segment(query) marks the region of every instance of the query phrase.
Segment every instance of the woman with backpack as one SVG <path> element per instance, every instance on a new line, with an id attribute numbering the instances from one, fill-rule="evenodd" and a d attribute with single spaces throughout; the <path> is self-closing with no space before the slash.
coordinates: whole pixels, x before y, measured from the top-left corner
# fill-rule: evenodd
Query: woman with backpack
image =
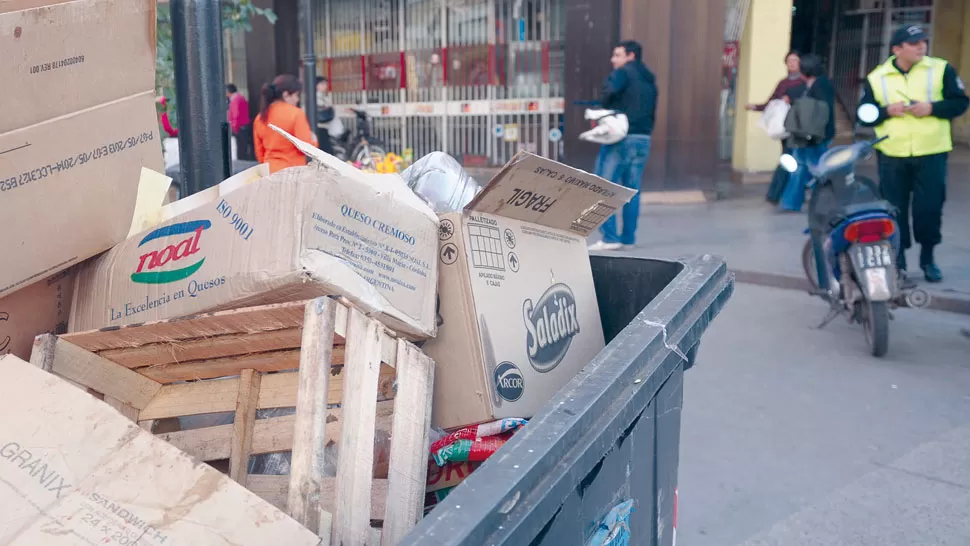
<path id="1" fill-rule="evenodd" d="M 787 93 L 792 106 L 785 123 L 786 129 L 791 134 L 786 144 L 799 164 L 799 168 L 789 179 L 781 199 L 781 206 L 784 211 L 800 212 L 805 196 L 805 188 L 810 176 L 807 165 L 815 165 L 828 148 L 835 135 L 835 88 L 825 74 L 821 59 L 818 55 L 812 54 L 801 58 L 801 72 L 805 79 L 805 84 L 792 89 Z"/>

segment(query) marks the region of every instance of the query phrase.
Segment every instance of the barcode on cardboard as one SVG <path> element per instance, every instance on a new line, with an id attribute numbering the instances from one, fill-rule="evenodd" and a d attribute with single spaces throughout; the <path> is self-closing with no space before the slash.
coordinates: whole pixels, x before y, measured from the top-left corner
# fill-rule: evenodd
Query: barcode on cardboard
<path id="1" fill-rule="evenodd" d="M 615 213 L 616 208 L 602 202 L 599 202 L 583 211 L 579 218 L 572 222 L 570 229 L 583 234 L 589 233 Z"/>

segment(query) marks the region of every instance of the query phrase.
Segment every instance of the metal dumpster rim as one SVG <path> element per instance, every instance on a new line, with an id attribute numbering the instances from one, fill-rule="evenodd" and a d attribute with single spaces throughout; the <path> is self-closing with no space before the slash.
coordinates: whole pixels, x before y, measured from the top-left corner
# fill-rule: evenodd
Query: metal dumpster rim
<path id="1" fill-rule="evenodd" d="M 589 427 L 614 409 L 610 430 L 622 425 L 621 431 L 639 417 L 627 415 L 627 408 L 615 408 L 620 394 L 627 392 L 630 400 L 647 396 L 648 403 L 683 361 L 684 355 L 699 342 L 701 335 L 733 292 L 734 278 L 721 258 L 706 255 L 681 260 L 653 260 L 678 262 L 684 267 L 645 308 L 571 381 L 550 402 L 531 422 L 480 468 L 448 495 L 402 542 L 408 544 L 464 544 L 503 543 L 511 537 L 522 538 L 535 535 L 554 515 L 571 488 L 568 482 L 577 483 L 590 469 L 563 467 L 564 459 L 594 460 L 608 453 L 617 436 L 600 431 L 597 437 L 610 436 L 609 443 L 593 442 L 585 446 L 580 443 L 596 430 Z M 535 505 L 526 505 L 543 484 L 560 494 Z M 543 454 L 554 449 L 565 456 L 554 461 L 544 460 Z M 529 447 L 539 444 L 553 446 L 539 454 Z M 515 521 L 508 516 L 526 510 L 525 515 Z M 575 481 L 564 478 L 578 472 L 583 472 Z M 619 259 L 641 260 L 645 258 L 615 256 Z M 626 362 L 627 366 L 617 367 L 616 362 Z"/>

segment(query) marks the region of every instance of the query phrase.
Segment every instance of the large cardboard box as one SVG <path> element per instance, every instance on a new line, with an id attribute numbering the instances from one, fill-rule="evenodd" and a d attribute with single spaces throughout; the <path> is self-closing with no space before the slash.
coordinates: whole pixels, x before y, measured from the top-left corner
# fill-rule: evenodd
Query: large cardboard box
<path id="1" fill-rule="evenodd" d="M 153 95 L 155 51 L 155 1 L 78 0 L 70 2 L 7 0 L 0 3 L 0 67 L 4 90 L 0 95 L 4 113 L 0 118 L 0 230 L 5 234 L 0 240 L 0 297 L 34 283 L 113 246 L 129 233 L 142 166 L 162 171 L 162 157 Z"/>
<path id="2" fill-rule="evenodd" d="M 0 424 L 0 543 L 9 546 L 56 546 L 104 544 L 175 545 L 320 545 L 321 538 L 231 479 L 144 430 L 107 405 L 61 379 L 12 356 L 0 357 L 0 368 L 5 378 L 0 383 L 0 398 L 13 411 Z"/>
<path id="3" fill-rule="evenodd" d="M 436 363 L 433 414 L 433 425 L 446 429 L 507 417 L 530 417 L 605 346 L 587 250 L 586 236 L 634 195 L 634 191 L 556 162 L 523 152 L 516 155 L 462 212 L 441 215 L 439 291 L 442 321 L 437 337 L 421 347 Z"/>
<path id="4" fill-rule="evenodd" d="M 0 355 L 12 354 L 26 360 L 30 358 L 35 337 L 40 334 L 49 333 L 61 334 L 67 331 L 75 278 L 74 269 L 71 268 L 0 299 Z"/>
<path id="5" fill-rule="evenodd" d="M 129 239 L 80 269 L 69 331 L 80 331 L 183 316 L 224 309 L 300 300 L 325 295 L 342 295 L 393 329 L 415 340 L 435 335 L 438 217 L 395 175 L 370 175 L 338 162 L 336 168 L 319 163 L 288 169 L 239 188 L 214 187 L 211 194 L 197 195 L 167 206 L 169 210 L 184 211 L 153 230 Z M 235 184 L 231 178 L 222 185 Z"/>

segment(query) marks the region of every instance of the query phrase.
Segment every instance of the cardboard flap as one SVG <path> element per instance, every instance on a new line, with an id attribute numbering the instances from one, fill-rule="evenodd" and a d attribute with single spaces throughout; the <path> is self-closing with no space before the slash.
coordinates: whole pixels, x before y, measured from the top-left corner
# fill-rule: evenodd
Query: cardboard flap
<path id="1" fill-rule="evenodd" d="M 437 223 L 437 216 L 428 204 L 412 192 L 399 174 L 367 173 L 295 137 L 277 126 L 270 123 L 269 127 L 289 140 L 294 146 L 308 157 L 319 164 L 332 169 L 342 176 L 366 185 L 378 193 L 388 193 L 403 203 L 423 213 Z"/>
<path id="2" fill-rule="evenodd" d="M 159 213 L 157 223 L 164 222 L 209 203 L 214 203 L 220 198 L 243 186 L 250 184 L 269 176 L 269 169 L 266 163 L 251 167 L 232 176 L 219 184 L 196 193 L 164 206 Z"/>
<path id="3" fill-rule="evenodd" d="M 597 176 L 527 152 L 519 152 L 486 186 L 464 209 L 468 212 L 480 212 L 528 222 L 585 236 L 598 227 L 618 209 L 635 195 L 636 191 L 612 183 Z"/>

